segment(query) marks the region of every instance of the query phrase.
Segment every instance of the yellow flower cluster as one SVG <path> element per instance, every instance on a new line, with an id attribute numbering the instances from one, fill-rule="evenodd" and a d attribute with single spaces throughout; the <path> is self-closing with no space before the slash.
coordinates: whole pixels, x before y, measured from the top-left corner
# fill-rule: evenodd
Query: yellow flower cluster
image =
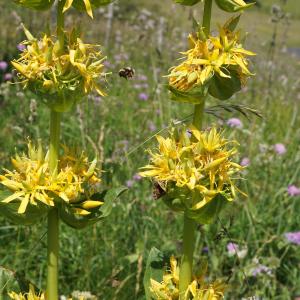
<path id="1" fill-rule="evenodd" d="M 15 169 L 12 171 L 5 169 L 5 174 L 0 176 L 0 183 L 10 190 L 13 193 L 2 201 L 6 203 L 13 201 L 22 201 L 17 212 L 21 214 L 25 212 L 28 204 L 37 205 L 38 201 L 46 205 L 51 206 L 55 206 L 55 197 L 59 197 L 66 202 L 72 204 L 75 213 L 83 215 L 90 214 L 89 209 L 99 207 L 104 202 L 89 200 L 89 196 L 94 192 L 93 187 L 101 181 L 96 170 L 96 160 L 90 163 L 84 153 L 74 153 L 69 149 L 65 147 L 64 154 L 58 164 L 58 171 L 56 175 L 52 175 L 49 169 L 49 154 L 44 155 L 40 142 L 36 149 L 30 142 L 28 148 L 28 155 L 23 154 L 12 159 L 12 162 Z M 81 195 L 84 195 L 87 200 L 81 201 Z"/>
<path id="2" fill-rule="evenodd" d="M 179 299 L 179 268 L 176 259 L 172 256 L 170 259 L 170 271 L 164 274 L 162 282 L 158 282 L 152 279 L 151 280 L 151 285 L 150 290 L 155 300 L 175 300 Z M 224 298 L 224 292 L 226 285 L 222 282 L 218 280 L 212 283 L 206 283 L 204 280 L 204 276 L 194 279 L 188 287 L 185 293 L 184 298 L 186 300 L 218 300 Z"/>
<path id="3" fill-rule="evenodd" d="M 44 293 L 42 293 L 36 294 L 35 291 L 34 287 L 31 285 L 30 284 L 29 291 L 29 292 L 25 294 L 19 293 L 18 295 L 16 292 L 12 292 L 14 291 L 8 293 L 9 297 L 14 300 L 45 300 L 45 296 Z"/>
<path id="4" fill-rule="evenodd" d="M 229 27 L 230 20 L 222 27 L 220 27 L 218 36 L 210 36 L 207 38 L 200 38 L 199 36 L 189 35 L 189 40 L 192 48 L 185 52 L 181 52 L 184 56 L 184 60 L 181 64 L 170 69 L 169 80 L 169 85 L 174 88 L 180 91 L 186 92 L 197 86 L 203 85 L 216 74 L 224 78 L 231 78 L 230 72 L 233 68 L 239 75 L 241 82 L 244 83 L 247 76 L 252 75 L 248 68 L 248 61 L 247 56 L 256 55 L 252 52 L 248 51 L 243 48 L 239 41 L 239 32 L 230 31 Z"/>
<path id="5" fill-rule="evenodd" d="M 12 291 L 8 293 L 8 296 L 13 300 L 45 300 L 46 298 L 44 293 L 43 292 L 39 293 L 36 293 L 33 285 L 30 285 L 29 288 L 29 292 L 27 293 L 17 293 Z M 80 300 L 84 300 L 85 298 L 81 296 L 79 299 Z M 68 298 L 68 300 L 72 300 L 72 298 Z"/>
<path id="6" fill-rule="evenodd" d="M 78 99 L 94 90 L 101 96 L 105 95 L 98 85 L 97 80 L 107 75 L 103 72 L 104 65 L 102 63 L 105 58 L 102 54 L 98 45 L 86 44 L 73 32 L 67 36 L 64 51 L 59 50 L 59 43 L 51 36 L 45 34 L 41 40 L 34 38 L 27 29 L 24 29 L 28 39 L 22 43 L 27 47 L 21 54 L 19 59 L 12 61 L 13 65 L 18 72 L 24 86 L 30 88 L 33 92 L 38 93 L 48 99 L 47 104 L 51 105 L 52 98 L 58 98 L 67 101 L 69 97 Z"/>
<path id="7" fill-rule="evenodd" d="M 236 163 L 232 162 L 233 155 L 237 152 L 235 148 L 230 148 L 227 146 L 235 142 L 226 140 L 215 128 L 201 132 L 192 125 L 187 131 L 185 127 L 180 133 L 173 129 L 170 136 L 166 138 L 157 135 L 158 147 L 158 151 L 155 152 L 149 151 L 151 158 L 150 164 L 143 167 L 144 171 L 140 172 L 141 176 L 153 178 L 164 186 L 169 183 L 173 183 L 178 187 L 184 187 L 191 191 L 197 191 L 201 196 L 193 205 L 192 210 L 199 209 L 208 203 L 218 194 L 224 191 L 229 195 L 228 200 L 233 200 L 236 188 L 234 184 L 234 174 L 243 168 Z"/>

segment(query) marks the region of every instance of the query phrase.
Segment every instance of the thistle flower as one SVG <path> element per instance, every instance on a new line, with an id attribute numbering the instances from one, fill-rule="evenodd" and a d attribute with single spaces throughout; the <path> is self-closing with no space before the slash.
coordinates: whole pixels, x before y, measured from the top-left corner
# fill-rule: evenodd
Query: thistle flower
<path id="1" fill-rule="evenodd" d="M 170 268 L 163 276 L 162 282 L 158 282 L 152 279 L 150 281 L 151 284 L 150 289 L 153 299 L 158 300 L 175 300 L 179 299 L 179 272 L 180 270 L 176 260 L 173 255 L 170 259 Z M 185 294 L 184 299 L 186 300 L 190 299 L 197 300 L 216 300 L 224 298 L 224 292 L 226 285 L 222 282 L 218 280 L 212 283 L 206 283 L 204 280 L 204 274 L 198 277 L 194 277 L 194 279 L 188 287 Z"/>
<path id="2" fill-rule="evenodd" d="M 237 151 L 234 147 L 228 146 L 236 142 L 226 140 L 215 128 L 205 131 L 200 131 L 191 125 L 189 129 L 191 136 L 184 128 L 180 133 L 175 129 L 172 130 L 169 137 L 165 138 L 161 136 L 157 135 L 158 148 L 155 152 L 149 151 L 151 158 L 150 164 L 146 165 L 140 175 L 144 177 L 151 177 L 165 188 L 167 194 L 174 191 L 184 195 L 181 200 L 187 209 L 198 210 L 206 205 L 219 194 L 224 196 L 228 201 L 232 201 L 235 196 L 237 189 L 235 185 L 235 174 L 244 168 L 231 160 Z"/>
<path id="3" fill-rule="evenodd" d="M 27 47 L 20 55 L 19 59 L 12 61 L 12 64 L 18 72 L 19 77 L 24 87 L 29 89 L 41 96 L 49 107 L 57 111 L 65 111 L 69 109 L 85 95 L 94 90 L 101 96 L 105 96 L 105 94 L 98 85 L 97 80 L 106 76 L 103 70 L 104 65 L 102 63 L 105 58 L 102 55 L 99 45 L 84 44 L 74 31 L 66 36 L 65 48 L 62 53 L 57 47 L 58 43 L 54 37 L 45 34 L 40 41 L 34 38 L 26 28 L 24 28 L 28 40 L 22 42 Z"/>
<path id="4" fill-rule="evenodd" d="M 49 166 L 49 154 L 44 155 L 40 141 L 37 149 L 29 141 L 28 148 L 28 155 L 23 154 L 12 159 L 12 163 L 15 168 L 13 171 L 5 170 L 5 174 L 0 176 L 0 183 L 6 187 L 12 193 L 1 202 L 7 203 L 21 201 L 18 211 L 19 214 L 24 214 L 28 205 L 35 205 L 40 202 L 48 206 L 55 206 L 55 197 L 58 197 L 67 203 L 71 205 L 74 212 L 81 215 L 90 214 L 89 210 L 100 206 L 104 202 L 90 200 L 90 196 L 95 192 L 95 185 L 101 181 L 96 170 L 96 159 L 91 164 L 83 152 L 79 155 L 76 153 L 72 153 L 70 149 L 64 146 L 64 154 L 59 162 L 57 175 L 53 176 L 50 171 Z"/>
<path id="5" fill-rule="evenodd" d="M 33 285 L 30 285 L 29 290 L 29 292 L 24 294 L 22 293 L 17 294 L 16 292 L 9 292 L 8 294 L 10 298 L 10 299 L 17 300 L 45 300 L 45 296 L 44 293 L 36 293 Z"/>
<path id="6" fill-rule="evenodd" d="M 189 93 L 196 97 L 198 96 L 201 98 L 205 92 L 204 88 L 207 88 L 211 85 L 209 92 L 211 95 L 218 98 L 215 85 L 219 86 L 226 83 L 230 80 L 231 89 L 235 92 L 239 87 L 245 83 L 247 77 L 252 75 L 248 68 L 248 61 L 247 56 L 256 55 L 252 52 L 248 51 L 243 48 L 240 42 L 240 36 L 239 32 L 235 32 L 233 25 L 236 19 L 229 19 L 224 26 L 219 28 L 219 36 L 213 36 L 203 37 L 203 34 L 189 35 L 189 40 L 191 47 L 188 51 L 180 52 L 184 55 L 182 63 L 170 69 L 169 80 L 169 87 L 171 92 L 180 94 Z M 228 92 L 224 94 L 223 90 L 223 97 L 228 97 L 227 93 L 232 94 Z"/>

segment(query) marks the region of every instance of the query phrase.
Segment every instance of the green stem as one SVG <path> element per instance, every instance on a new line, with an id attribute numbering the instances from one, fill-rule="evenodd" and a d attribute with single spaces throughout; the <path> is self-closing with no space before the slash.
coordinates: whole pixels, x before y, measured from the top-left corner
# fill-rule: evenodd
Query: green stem
<path id="1" fill-rule="evenodd" d="M 48 269 L 47 270 L 47 300 L 58 300 L 58 268 L 59 246 L 59 221 L 58 212 L 57 208 L 54 208 L 49 211 L 48 216 L 48 230 L 47 241 L 48 245 L 47 262 Z M 51 110 L 50 129 L 50 143 L 49 164 L 49 168 L 55 178 L 57 173 L 57 169 L 59 153 L 60 126 L 61 117 L 61 113 Z"/>
<path id="2" fill-rule="evenodd" d="M 180 267 L 179 282 L 179 286 L 180 300 L 184 300 L 189 299 L 189 295 L 186 299 L 185 297 L 185 293 L 192 280 L 193 262 L 193 255 L 195 246 L 196 226 L 196 222 L 188 217 L 186 213 L 184 215 L 183 245 L 183 253 Z M 212 7 L 212 0 L 205 0 L 204 7 L 203 21 L 204 33 L 208 36 L 210 32 L 211 13 Z M 205 99 L 200 103 L 195 105 L 194 109 L 193 124 L 197 129 L 201 130 L 203 121 L 203 116 L 205 104 Z"/>
<path id="3" fill-rule="evenodd" d="M 57 10 L 57 35 L 59 43 L 59 50 L 62 51 L 63 51 L 64 47 L 64 19 L 63 8 L 65 4 L 66 0 L 60 0 L 58 1 Z"/>
<path id="4" fill-rule="evenodd" d="M 196 104 L 194 108 L 193 123 L 193 124 L 197 129 L 201 130 L 203 121 L 203 116 L 205 103 L 205 99 L 203 99 L 203 100 L 200 104 Z"/>
<path id="5" fill-rule="evenodd" d="M 202 25 L 204 29 L 204 33 L 208 36 L 210 32 L 211 15 L 212 7 L 212 0 L 205 0 L 204 7 L 203 20 Z"/>
<path id="6" fill-rule="evenodd" d="M 195 221 L 191 219 L 184 215 L 184 220 L 183 243 L 183 253 L 181 261 L 179 279 L 179 286 L 180 300 L 185 300 L 185 293 L 188 287 L 192 280 L 193 257 L 194 250 L 195 244 L 195 237 L 196 225 Z"/>

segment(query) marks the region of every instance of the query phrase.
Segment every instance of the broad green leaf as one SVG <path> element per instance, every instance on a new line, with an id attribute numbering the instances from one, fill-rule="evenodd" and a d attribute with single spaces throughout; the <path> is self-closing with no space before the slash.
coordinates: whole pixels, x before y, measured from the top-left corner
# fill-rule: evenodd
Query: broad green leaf
<path id="1" fill-rule="evenodd" d="M 216 73 L 214 75 L 210 81 L 210 85 L 208 91 L 210 95 L 220 100 L 225 100 L 229 99 L 232 95 L 241 90 L 242 85 L 241 82 L 238 72 L 233 69 L 229 70 L 229 72 L 230 77 L 232 78 L 225 78 Z"/>
<path id="2" fill-rule="evenodd" d="M 171 94 L 171 100 L 179 102 L 181 102 L 193 104 L 198 104 L 202 103 L 204 98 L 207 94 L 207 89 L 208 89 L 207 85 L 200 85 L 197 87 L 195 87 L 189 91 L 188 92 L 180 91 L 169 85 L 168 88 L 170 90 Z"/>
<path id="3" fill-rule="evenodd" d="M 219 8 L 227 12 L 234 13 L 250 7 L 256 3 L 250 3 L 248 4 L 246 3 L 242 0 L 215 0 Z"/>
<path id="4" fill-rule="evenodd" d="M 163 253 L 159 250 L 157 248 L 153 247 L 150 251 L 149 255 L 147 260 L 145 273 L 143 282 L 145 291 L 146 300 L 150 300 L 152 299 L 151 295 L 150 286 L 151 286 L 150 279 L 153 279 L 159 282 L 161 282 L 162 278 L 163 278 L 164 268 L 167 262 L 166 258 Z"/>
<path id="5" fill-rule="evenodd" d="M 227 197 L 226 199 L 225 195 L 220 193 L 216 196 L 207 204 L 200 209 L 198 210 L 193 210 L 189 209 L 186 211 L 188 216 L 196 221 L 197 223 L 202 224 L 211 224 L 228 202 Z"/>
<path id="6" fill-rule="evenodd" d="M 54 2 L 54 0 L 14 0 L 15 3 L 19 5 L 30 9 L 39 10 L 46 10 L 50 9 Z"/>
<path id="7" fill-rule="evenodd" d="M 113 206 L 113 202 L 124 192 L 128 189 L 124 187 L 119 187 L 117 188 L 113 188 L 109 190 L 104 191 L 101 193 L 97 193 L 92 196 L 90 200 L 104 200 L 104 204 L 98 208 L 92 209 L 90 214 L 85 216 L 76 214 L 74 212 L 71 205 L 68 204 L 63 201 L 58 205 L 60 218 L 68 225 L 76 229 L 80 229 L 84 228 L 89 225 L 93 224 L 104 219 L 110 214 Z"/>
<path id="8" fill-rule="evenodd" d="M 181 4 L 181 5 L 190 6 L 194 5 L 202 1 L 203 0 L 175 0 L 175 2 Z"/>
<path id="9" fill-rule="evenodd" d="M 50 208 L 50 207 L 41 203 L 37 203 L 37 205 L 31 205 L 29 204 L 26 209 L 25 213 L 21 214 L 18 213 L 18 209 L 20 205 L 20 201 L 13 201 L 9 203 L 5 203 L 1 202 L 4 199 L 11 195 L 12 193 L 8 191 L 0 191 L 0 213 L 2 215 L 15 224 L 20 225 L 32 225 L 40 221 L 40 219 L 46 216 Z"/>
<path id="10" fill-rule="evenodd" d="M 17 293 L 27 293 L 29 289 L 30 282 L 29 281 L 25 279 L 24 275 L 21 273 L 10 270 L 4 267 L 0 266 L 0 299 L 3 300 L 7 300 L 11 298 L 8 296 L 8 292 L 13 291 Z"/>

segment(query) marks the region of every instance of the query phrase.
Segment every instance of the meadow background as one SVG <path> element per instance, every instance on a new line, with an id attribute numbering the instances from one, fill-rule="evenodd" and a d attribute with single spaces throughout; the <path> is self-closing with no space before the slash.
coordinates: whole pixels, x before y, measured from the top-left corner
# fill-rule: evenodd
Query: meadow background
<path id="1" fill-rule="evenodd" d="M 165 87 L 166 81 L 163 77 L 180 56 L 178 52 L 187 49 L 186 37 L 192 27 L 191 10 L 174 4 L 171 0 L 119 0 L 113 5 L 96 11 L 93 22 L 85 15 L 73 11 L 66 17 L 67 28 L 80 23 L 85 40 L 101 44 L 107 57 L 107 70 L 112 73 L 108 80 L 108 96 L 104 98 L 93 96 L 83 102 L 73 111 L 64 115 L 62 142 L 80 146 L 93 157 L 95 151 L 101 159 L 104 185 L 126 185 L 129 189 L 115 204 L 112 214 L 105 222 L 80 231 L 73 230 L 61 223 L 60 293 L 64 295 L 79 295 L 75 291 L 86 291 L 90 299 L 113 300 L 144 299 L 143 275 L 148 254 L 153 246 L 170 253 L 180 253 L 182 225 L 181 217 L 168 211 L 160 201 L 152 200 L 152 183 L 137 176 L 139 168 L 147 163 L 146 148 L 155 145 L 154 135 L 159 131 L 167 132 L 167 127 L 172 123 L 179 124 L 191 115 L 193 107 L 171 102 Z M 298 0 L 260 0 L 258 6 L 243 15 L 240 27 L 248 33 L 245 48 L 257 53 L 251 68 L 256 76 L 250 79 L 246 88 L 231 99 L 227 104 L 242 104 L 260 111 L 262 118 L 250 114 L 249 120 L 240 113 L 219 111 L 220 102 L 209 98 L 208 105 L 215 114 L 206 114 L 205 123 L 223 124 L 227 135 L 240 141 L 239 161 L 248 166 L 239 187 L 248 194 L 248 198 L 240 197 L 222 213 L 214 225 L 198 227 L 195 259 L 209 261 L 209 278 L 223 277 L 230 285 L 226 299 L 300 299 L 300 262 L 300 237 L 292 237 L 286 233 L 300 231 L 300 161 L 300 37 L 300 6 Z M 49 116 L 46 109 L 36 96 L 7 81 L 18 81 L 10 66 L 0 69 L 0 168 L 10 165 L 10 157 L 17 150 L 26 150 L 26 138 L 41 139 L 47 144 Z M 46 269 L 46 221 L 30 228 L 15 226 L 0 216 L 0 265 L 25 275 L 39 287 L 44 288 Z M 7 62 L 20 54 L 17 46 L 24 38 L 19 22 L 24 22 L 34 35 L 44 29 L 53 28 L 55 12 L 38 13 L 16 7 L 11 1 L 0 0 L 0 60 Z M 118 75 L 119 68 L 132 66 L 136 72 L 134 79 L 126 80 Z M 228 17 L 215 7 L 212 22 L 214 29 Z M 202 15 L 200 4 L 193 14 L 197 19 Z M 232 251 L 233 242 L 237 251 Z"/>

